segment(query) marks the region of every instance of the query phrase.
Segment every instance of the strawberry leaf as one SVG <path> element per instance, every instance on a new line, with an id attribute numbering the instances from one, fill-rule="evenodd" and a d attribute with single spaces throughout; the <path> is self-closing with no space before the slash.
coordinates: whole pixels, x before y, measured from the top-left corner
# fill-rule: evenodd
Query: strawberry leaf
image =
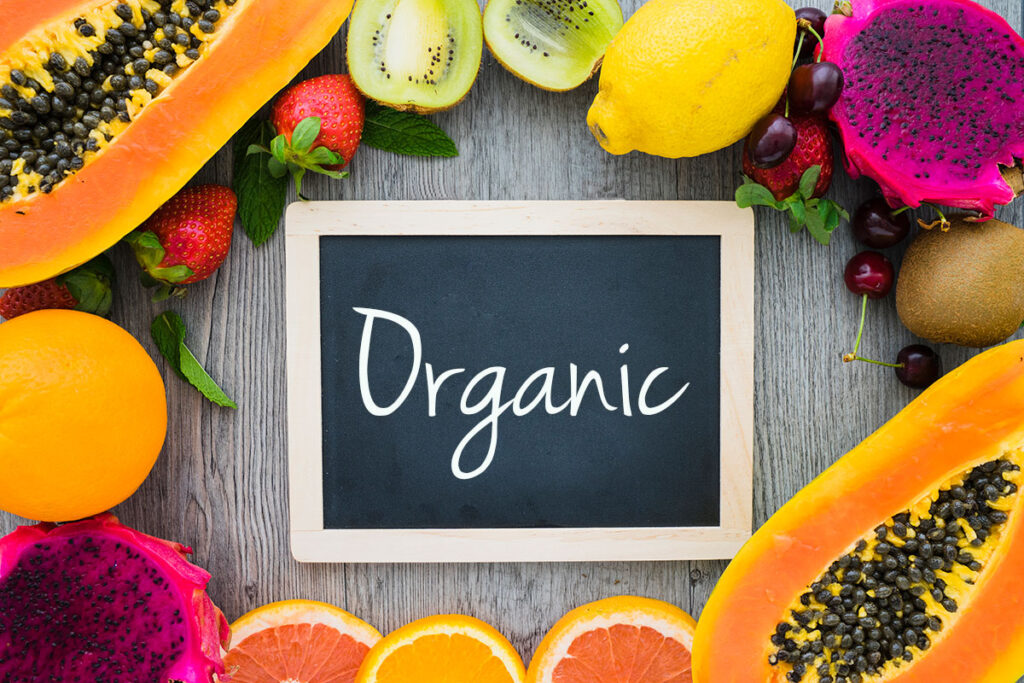
<path id="1" fill-rule="evenodd" d="M 287 141 L 284 135 L 275 136 L 271 142 L 270 149 L 273 157 L 285 165 L 288 161 L 286 153 L 287 145 Z"/>
<path id="2" fill-rule="evenodd" d="M 237 408 L 236 404 L 209 375 L 185 344 L 186 330 L 185 324 L 177 314 L 172 311 L 166 311 L 155 318 L 151 326 L 151 335 L 157 347 L 169 363 L 174 372 L 197 389 L 209 400 L 219 406 Z"/>
<path id="3" fill-rule="evenodd" d="M 75 309 L 106 317 L 109 313 L 113 300 L 113 291 L 116 284 L 116 274 L 112 263 L 106 254 L 101 254 L 88 262 L 56 278 L 57 283 L 65 286 L 77 302 Z"/>
<path id="4" fill-rule="evenodd" d="M 309 152 L 320 133 L 322 125 L 322 121 L 320 117 L 312 116 L 304 119 L 298 123 L 292 132 L 290 146 L 293 151 L 299 154 L 304 154 Z"/>
<path id="5" fill-rule="evenodd" d="M 268 146 L 276 134 L 269 122 L 253 118 L 236 135 L 234 145 L 234 163 L 233 188 L 238 198 L 238 213 L 245 233 L 256 246 L 264 244 L 277 231 L 285 207 L 287 191 L 286 168 L 275 156 L 266 157 L 262 154 L 271 154 Z"/>
<path id="6" fill-rule="evenodd" d="M 288 173 L 288 169 L 287 165 L 281 162 L 276 157 L 271 157 L 267 164 L 269 173 L 273 178 L 278 179 L 284 178 Z"/>
<path id="7" fill-rule="evenodd" d="M 320 146 L 309 152 L 305 159 L 307 163 L 314 165 L 334 165 L 344 163 L 344 158 L 339 154 L 323 146 Z"/>
<path id="8" fill-rule="evenodd" d="M 133 231 L 124 238 L 125 242 L 130 245 L 138 261 L 147 271 L 152 268 L 156 268 L 164 258 L 166 253 L 157 236 L 151 231 Z"/>

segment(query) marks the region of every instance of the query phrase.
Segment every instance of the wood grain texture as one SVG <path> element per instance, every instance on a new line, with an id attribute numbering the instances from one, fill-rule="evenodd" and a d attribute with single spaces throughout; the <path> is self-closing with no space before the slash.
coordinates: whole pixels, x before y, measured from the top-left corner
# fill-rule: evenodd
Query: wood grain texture
<path id="1" fill-rule="evenodd" d="M 545 631 L 567 610 L 589 600 L 629 592 L 664 599 L 698 614 L 725 563 L 718 562 L 436 565 L 299 565 L 288 550 L 283 234 L 257 250 L 239 233 L 226 265 L 210 280 L 193 288 L 186 301 L 172 304 L 189 325 L 189 346 L 239 404 L 237 412 L 213 407 L 167 371 L 171 432 L 161 459 L 139 493 L 116 510 L 124 521 L 145 531 L 194 545 L 196 561 L 214 573 L 209 592 L 231 619 L 270 600 L 298 597 L 326 600 L 358 614 L 386 633 L 417 617 L 440 612 L 467 612 L 495 624 L 528 659 Z M 545 93 L 515 79 L 486 52 L 480 78 L 465 103 L 435 119 L 458 143 L 462 156 L 449 160 L 410 159 L 362 148 L 346 181 L 308 178 L 305 188 L 313 199 L 730 199 L 740 177 L 738 146 L 701 158 L 675 161 L 634 154 L 614 158 L 597 147 L 583 121 L 597 86 L 596 79 L 567 94 Z M 844 365 L 839 360 L 855 336 L 859 302 L 841 284 L 844 262 L 859 249 L 843 227 L 829 248 L 821 247 L 805 234 L 790 236 L 783 216 L 759 209 L 757 231 L 755 394 L 755 524 L 760 523 L 801 487 L 905 405 L 916 393 L 897 383 L 890 371 L 862 364 Z M 152 304 L 135 280 L 127 252 L 119 248 L 116 259 L 123 282 L 113 316 L 157 355 L 148 334 L 149 321 L 165 306 Z M 899 324 L 891 298 L 870 304 L 863 354 L 887 358 L 914 338 Z M 870 181 L 853 182 L 839 172 L 831 194 L 850 210 L 877 190 Z M 345 70 L 342 35 L 302 73 L 304 77 Z M 229 182 L 231 152 L 223 150 L 201 172 L 196 182 Z M 1023 23 L 1021 0 L 984 0 L 1020 31 Z M 940 350 L 947 369 L 959 364 L 973 352 L 945 346 Z M 1024 203 L 999 210 L 999 218 L 1024 225 Z M 18 520 L 0 516 L 0 532 L 10 531 Z M 623 9 L 631 15 L 640 0 L 624 0 Z"/>

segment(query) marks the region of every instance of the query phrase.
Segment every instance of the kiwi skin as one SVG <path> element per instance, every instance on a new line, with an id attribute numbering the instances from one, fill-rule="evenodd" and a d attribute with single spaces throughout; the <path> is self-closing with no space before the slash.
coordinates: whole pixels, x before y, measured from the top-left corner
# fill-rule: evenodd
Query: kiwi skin
<path id="1" fill-rule="evenodd" d="M 901 264 L 896 290 L 897 311 L 905 326 L 916 335 L 937 343 L 948 343 L 977 348 L 994 345 L 1013 335 L 1024 320 L 1024 230 L 1000 221 L 970 222 L 959 216 L 947 232 L 937 229 L 923 231 L 910 245 Z"/>

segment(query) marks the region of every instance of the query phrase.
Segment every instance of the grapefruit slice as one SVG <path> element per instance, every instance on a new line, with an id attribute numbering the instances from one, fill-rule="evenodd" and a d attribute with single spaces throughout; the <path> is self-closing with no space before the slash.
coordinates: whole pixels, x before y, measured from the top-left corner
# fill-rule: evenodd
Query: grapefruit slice
<path id="1" fill-rule="evenodd" d="M 622 596 L 609 598 L 584 605 L 568 613 L 556 623 L 541 642 L 530 664 L 526 679 L 526 683 L 692 683 L 691 652 L 695 623 L 694 619 L 680 609 L 666 602 L 634 596 Z"/>
<path id="2" fill-rule="evenodd" d="M 415 621 L 393 632 L 373 647 L 363 663 L 356 678 L 356 683 L 522 683 L 525 676 L 525 668 L 520 657 L 508 640 L 491 626 L 475 618 L 462 615 L 439 615 Z"/>
<path id="3" fill-rule="evenodd" d="M 370 625 L 341 609 L 325 603 L 306 600 L 292 600 L 268 604 L 244 615 L 232 625 L 232 640 L 234 644 L 223 658 L 231 683 L 352 683 L 360 666 L 371 647 L 381 639 L 381 634 Z"/>

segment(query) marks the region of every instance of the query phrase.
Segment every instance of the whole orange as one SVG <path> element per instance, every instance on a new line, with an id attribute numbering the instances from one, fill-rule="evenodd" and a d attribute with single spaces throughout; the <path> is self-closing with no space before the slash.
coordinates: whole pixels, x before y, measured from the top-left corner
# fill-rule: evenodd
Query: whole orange
<path id="1" fill-rule="evenodd" d="M 154 465 L 165 438 L 167 417 L 164 385 L 156 366 L 139 343 L 127 331 L 100 317 L 71 310 L 47 310 L 30 313 L 0 324 L 0 509 L 28 518 L 44 521 L 71 521 L 102 512 L 124 501 L 138 488 Z"/>

